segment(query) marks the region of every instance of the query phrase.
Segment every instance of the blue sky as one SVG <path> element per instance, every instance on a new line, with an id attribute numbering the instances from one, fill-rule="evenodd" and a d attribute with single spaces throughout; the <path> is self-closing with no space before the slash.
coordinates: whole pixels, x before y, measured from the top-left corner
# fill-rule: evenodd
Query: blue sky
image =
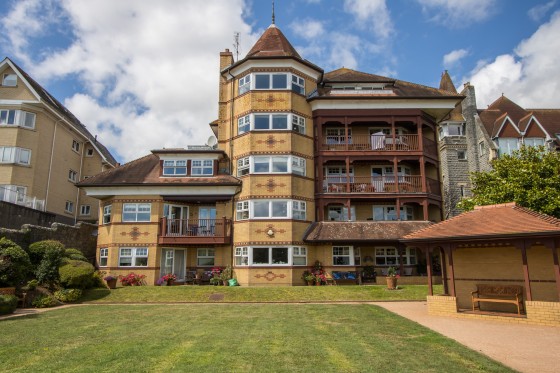
<path id="1" fill-rule="evenodd" d="M 267 0 L 95 0 L 0 0 L 0 9 L 4 16 L 0 22 L 0 56 L 9 56 L 63 103 L 123 162 L 145 155 L 152 149 L 204 143 L 211 134 L 208 123 L 217 118 L 218 54 L 226 48 L 233 49 L 233 33 L 240 32 L 240 55 L 244 55 L 271 22 L 271 1 Z M 275 0 L 276 23 L 303 57 L 329 71 L 342 66 L 430 86 L 437 86 L 443 70 L 448 69 L 459 91 L 463 83 L 469 81 L 475 86 L 479 108 L 485 107 L 503 93 L 526 108 L 560 107 L 560 0 Z"/>

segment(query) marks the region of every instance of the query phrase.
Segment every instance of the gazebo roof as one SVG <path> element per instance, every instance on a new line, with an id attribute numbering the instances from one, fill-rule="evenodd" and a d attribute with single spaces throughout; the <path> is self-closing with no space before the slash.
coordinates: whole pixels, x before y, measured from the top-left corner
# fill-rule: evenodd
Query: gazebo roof
<path id="1" fill-rule="evenodd" d="M 519 206 L 515 203 L 507 203 L 484 206 L 476 206 L 473 211 L 467 212 L 450 219 L 417 231 L 403 237 L 402 242 L 406 243 L 451 240 L 450 241 L 483 238 L 493 238 L 516 237 L 545 235 L 550 236 L 560 236 L 560 220 L 554 217 L 536 212 L 527 208 Z"/>

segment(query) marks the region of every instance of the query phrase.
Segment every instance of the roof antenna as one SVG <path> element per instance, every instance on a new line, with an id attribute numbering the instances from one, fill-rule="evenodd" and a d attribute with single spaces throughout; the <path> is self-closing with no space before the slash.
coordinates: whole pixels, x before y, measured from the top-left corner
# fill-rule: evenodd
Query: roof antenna
<path id="1" fill-rule="evenodd" d="M 234 32 L 234 42 L 233 47 L 234 47 L 236 58 L 236 62 L 239 58 L 239 39 L 240 33 L 238 32 Z"/>
<path id="2" fill-rule="evenodd" d="M 275 18 L 274 5 L 274 0 L 272 0 L 272 23 L 274 26 L 275 22 Z"/>

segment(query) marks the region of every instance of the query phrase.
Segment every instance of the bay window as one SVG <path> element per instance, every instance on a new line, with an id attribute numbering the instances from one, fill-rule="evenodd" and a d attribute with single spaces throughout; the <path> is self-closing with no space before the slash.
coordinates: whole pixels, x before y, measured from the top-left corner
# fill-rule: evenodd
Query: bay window
<path id="1" fill-rule="evenodd" d="M 30 129 L 35 129 L 35 121 L 36 115 L 33 113 L 20 110 L 0 110 L 0 126 L 18 126 Z"/>
<path id="2" fill-rule="evenodd" d="M 31 150 L 17 147 L 4 147 L 0 146 L 0 163 L 10 163 L 24 165 L 29 165 L 31 156 Z"/>
<path id="3" fill-rule="evenodd" d="M 250 168 L 250 159 L 249 157 L 245 157 L 237 160 L 237 176 L 241 176 L 249 174 Z"/>
<path id="4" fill-rule="evenodd" d="M 119 248 L 119 267 L 147 267 L 148 263 L 148 248 Z"/>
<path id="5" fill-rule="evenodd" d="M 124 203 L 123 205 L 122 222 L 150 222 L 151 204 L 141 203 Z"/>
<path id="6" fill-rule="evenodd" d="M 249 201 L 244 201 L 242 202 L 237 202 L 236 207 L 236 220 L 244 220 L 249 219 Z"/>
<path id="7" fill-rule="evenodd" d="M 255 174 L 284 173 L 291 173 L 305 176 L 306 160 L 302 158 L 290 155 L 282 156 L 252 156 L 239 159 L 237 163 L 237 176 L 242 176 L 250 173 Z"/>
<path id="8" fill-rule="evenodd" d="M 259 246 L 255 247 L 236 247 L 234 257 L 236 266 L 288 266 L 292 265 L 297 266 L 303 266 L 307 265 L 307 247 L 292 247 L 288 246 L 284 247 L 266 246 L 262 247 Z"/>
<path id="9" fill-rule="evenodd" d="M 249 264 L 249 262 L 248 247 L 237 247 L 235 250 L 235 265 L 240 266 L 245 266 Z"/>
<path id="10" fill-rule="evenodd" d="M 242 134 L 246 132 L 250 131 L 251 116 L 249 114 L 238 119 L 238 135 Z"/>
<path id="11" fill-rule="evenodd" d="M 238 135 L 254 130 L 260 131 L 267 130 L 292 130 L 301 133 L 305 133 L 305 118 L 289 113 L 261 113 L 257 114 L 251 114 L 238 118 Z"/>
<path id="12" fill-rule="evenodd" d="M 236 207 L 236 220 L 259 219 L 284 219 L 305 220 L 306 216 L 306 203 L 302 201 L 286 200 L 251 200 L 249 201 L 237 202 Z"/>
<path id="13" fill-rule="evenodd" d="M 290 73 L 255 73 L 251 74 L 248 74 L 238 80 L 238 94 L 242 94 L 252 89 L 259 90 L 268 90 L 272 89 L 277 90 L 290 90 L 299 94 L 305 94 L 305 80 L 297 75 Z"/>
<path id="14" fill-rule="evenodd" d="M 239 94 L 240 95 L 250 90 L 251 86 L 251 74 L 249 74 L 239 79 L 238 95 Z"/>

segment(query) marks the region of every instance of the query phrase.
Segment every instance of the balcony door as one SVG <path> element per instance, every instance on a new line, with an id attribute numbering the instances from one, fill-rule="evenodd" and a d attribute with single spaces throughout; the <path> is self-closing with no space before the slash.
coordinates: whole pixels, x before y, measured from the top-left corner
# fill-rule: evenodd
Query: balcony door
<path id="1" fill-rule="evenodd" d="M 166 204 L 164 207 L 164 214 L 168 221 L 167 225 L 167 231 L 168 235 L 186 235 L 188 222 L 188 206 Z"/>
<path id="2" fill-rule="evenodd" d="M 207 236 L 214 236 L 215 232 L 216 216 L 216 208 L 211 206 L 200 206 L 199 209 L 199 234 Z"/>
<path id="3" fill-rule="evenodd" d="M 186 249 L 171 249 L 163 248 L 162 251 L 160 271 L 160 276 L 162 276 L 171 273 L 175 274 L 178 280 L 185 281 L 186 261 Z"/>

